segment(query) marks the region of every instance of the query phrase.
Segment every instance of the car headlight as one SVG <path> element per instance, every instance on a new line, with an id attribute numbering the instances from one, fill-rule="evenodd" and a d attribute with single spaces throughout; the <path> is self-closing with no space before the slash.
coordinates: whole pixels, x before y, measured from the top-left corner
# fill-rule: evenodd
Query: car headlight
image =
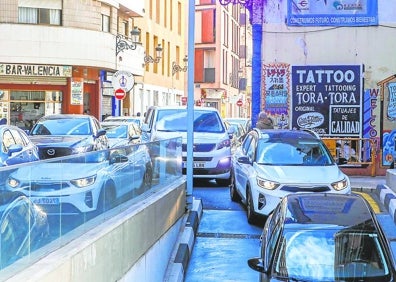
<path id="1" fill-rule="evenodd" d="M 91 176 L 78 179 L 71 180 L 70 182 L 77 187 L 80 188 L 86 187 L 95 183 L 96 177 L 96 175 L 92 176 Z"/>
<path id="2" fill-rule="evenodd" d="M 269 180 L 259 177 L 257 177 L 257 185 L 262 188 L 269 190 L 273 190 L 280 186 L 280 183 Z"/>
<path id="3" fill-rule="evenodd" d="M 14 178 L 10 177 L 8 179 L 8 185 L 12 188 L 18 188 L 16 187 L 20 186 L 20 181 Z"/>
<path id="4" fill-rule="evenodd" d="M 348 182 L 346 178 L 345 178 L 340 181 L 334 182 L 330 185 L 332 186 L 334 190 L 339 191 L 346 189 L 348 186 Z"/>
<path id="5" fill-rule="evenodd" d="M 231 146 L 231 142 L 230 139 L 225 139 L 227 140 L 224 140 L 219 143 L 218 142 L 217 149 L 219 150 L 225 147 L 229 147 Z"/>

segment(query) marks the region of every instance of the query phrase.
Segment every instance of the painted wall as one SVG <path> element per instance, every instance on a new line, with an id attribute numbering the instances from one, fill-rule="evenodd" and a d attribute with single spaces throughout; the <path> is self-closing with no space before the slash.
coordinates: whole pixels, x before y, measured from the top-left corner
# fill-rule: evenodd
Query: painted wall
<path id="1" fill-rule="evenodd" d="M 378 14 L 379 26 L 355 27 L 327 26 L 323 27 L 294 27 L 286 25 L 287 11 L 287 1 L 269 0 L 263 3 L 262 43 L 261 47 L 262 57 L 262 65 L 287 65 L 288 77 L 285 76 L 284 87 L 290 87 L 289 83 L 293 81 L 291 69 L 296 66 L 306 66 L 311 69 L 317 66 L 329 66 L 333 68 L 340 66 L 361 66 L 362 70 L 360 76 L 362 89 L 358 91 L 360 100 L 362 128 L 359 134 L 363 137 L 375 138 L 382 148 L 385 144 L 389 148 L 389 152 L 394 150 L 395 144 L 394 139 L 396 124 L 396 119 L 389 117 L 386 112 L 393 112 L 391 87 L 388 86 L 396 80 L 391 80 L 381 83 L 396 74 L 396 60 L 394 60 L 394 39 L 396 35 L 396 6 L 392 1 L 378 0 Z M 293 113 L 292 97 L 288 96 L 282 101 L 287 103 L 289 107 L 289 112 L 278 111 L 290 118 Z M 386 153 L 382 155 L 381 165 L 389 165 L 392 160 L 391 153 Z M 262 92 L 264 83 L 269 80 L 262 71 Z M 264 107 L 265 99 L 262 94 L 261 106 Z M 273 118 L 279 119 L 278 113 Z M 344 119 L 349 120 L 349 114 Z"/>

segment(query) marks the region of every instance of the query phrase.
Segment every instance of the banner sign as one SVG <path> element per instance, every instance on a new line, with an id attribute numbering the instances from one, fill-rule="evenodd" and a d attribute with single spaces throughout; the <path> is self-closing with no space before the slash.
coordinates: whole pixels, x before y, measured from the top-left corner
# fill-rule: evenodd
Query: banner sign
<path id="1" fill-rule="evenodd" d="M 340 65 L 334 66 L 325 65 L 321 66 L 292 66 L 292 128 L 301 129 L 310 129 L 322 136 L 335 137 L 353 137 L 362 138 L 362 77 L 361 75 L 362 66 L 358 65 Z"/>
<path id="2" fill-rule="evenodd" d="M 288 114 L 289 104 L 290 80 L 290 65 L 285 63 L 274 63 L 270 64 L 263 64 L 263 84 L 264 94 L 262 97 L 261 108 L 267 110 L 265 111 L 271 115 L 282 114 Z"/>
<path id="3" fill-rule="evenodd" d="M 354 0 L 288 0 L 288 7 L 287 24 L 290 26 L 367 26 L 378 25 L 378 0 L 362 0 L 358 1 Z"/>

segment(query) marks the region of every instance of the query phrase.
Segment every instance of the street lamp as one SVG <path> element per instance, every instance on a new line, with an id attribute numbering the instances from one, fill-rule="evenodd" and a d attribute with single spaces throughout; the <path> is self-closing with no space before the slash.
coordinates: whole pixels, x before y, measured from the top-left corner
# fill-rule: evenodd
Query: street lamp
<path id="1" fill-rule="evenodd" d="M 187 64 L 188 60 L 188 56 L 186 54 L 185 57 L 183 59 L 184 65 L 185 63 L 184 67 L 182 67 L 175 62 L 172 63 L 172 76 L 176 74 L 178 72 L 186 72 L 188 67 Z"/>
<path id="2" fill-rule="evenodd" d="M 116 55 L 120 54 L 119 53 L 129 49 L 131 50 L 135 50 L 139 41 L 140 31 L 137 27 L 133 27 L 135 28 L 130 32 L 131 38 L 131 44 L 124 35 L 118 34 L 116 37 Z"/>
<path id="3" fill-rule="evenodd" d="M 161 44 L 158 44 L 156 48 L 155 47 L 156 53 L 156 55 L 154 59 L 151 55 L 146 55 L 144 58 L 144 62 L 145 64 L 154 63 L 159 63 L 159 62 L 162 57 L 162 50 Z"/>

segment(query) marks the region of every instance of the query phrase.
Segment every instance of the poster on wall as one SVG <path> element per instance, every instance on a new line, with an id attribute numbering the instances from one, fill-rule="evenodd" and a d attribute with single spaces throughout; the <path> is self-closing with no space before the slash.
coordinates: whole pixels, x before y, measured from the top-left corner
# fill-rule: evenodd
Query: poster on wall
<path id="1" fill-rule="evenodd" d="M 83 105 L 83 89 L 84 83 L 82 79 L 72 78 L 71 83 L 71 105 Z"/>
<path id="2" fill-rule="evenodd" d="M 328 0 L 288 0 L 288 7 L 287 24 L 290 26 L 369 26 L 378 25 L 378 0 L 344 0 L 340 1 Z"/>
<path id="3" fill-rule="evenodd" d="M 289 107 L 290 80 L 290 65 L 285 63 L 272 63 L 263 65 L 263 83 L 264 95 L 261 96 L 263 100 L 261 104 L 263 109 L 270 115 L 279 115 L 283 114 L 287 116 Z"/>
<path id="4" fill-rule="evenodd" d="M 320 66 L 292 66 L 291 77 L 292 75 L 292 128 L 301 129 L 310 129 L 322 136 L 333 137 L 362 137 L 362 66 L 358 65 L 324 65 Z"/>

